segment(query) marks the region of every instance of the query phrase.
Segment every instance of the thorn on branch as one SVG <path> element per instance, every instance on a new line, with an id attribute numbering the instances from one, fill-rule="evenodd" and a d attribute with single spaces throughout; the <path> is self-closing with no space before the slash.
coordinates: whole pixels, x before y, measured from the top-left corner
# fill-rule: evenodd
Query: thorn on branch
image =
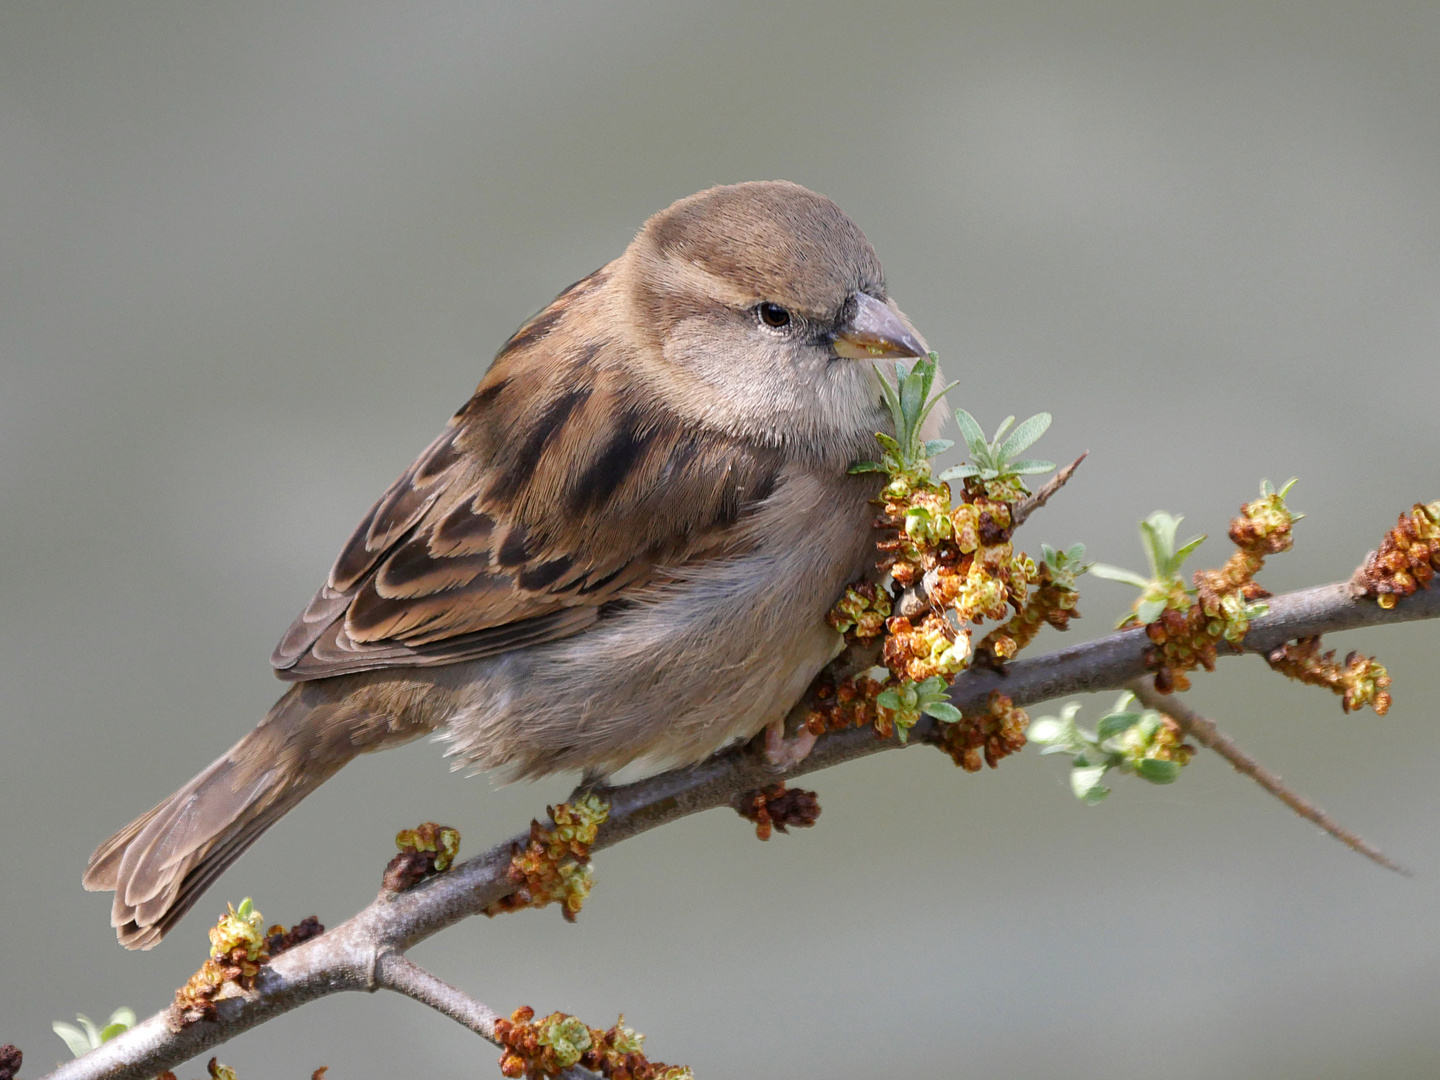
<path id="1" fill-rule="evenodd" d="M 1088 450 L 1058 472 L 1034 493 L 1015 504 L 1011 511 L 1012 528 L 1018 528 L 1035 511 L 1043 506 L 1066 485 L 1080 465 L 1088 456 Z"/>
<path id="2" fill-rule="evenodd" d="M 786 787 L 784 783 L 777 783 L 773 787 L 754 790 L 740 797 L 736 804 L 737 814 L 754 823 L 757 838 L 763 842 L 771 838 L 773 828 L 785 834 L 790 827 L 802 828 L 811 827 L 815 824 L 821 811 L 816 792 Z"/>
<path id="3" fill-rule="evenodd" d="M 1220 755 L 1238 772 L 1250 778 L 1301 817 L 1316 825 L 1329 835 L 1383 867 L 1409 876 L 1409 871 L 1332 818 L 1319 807 L 1287 786 L 1278 775 L 1263 766 L 1218 729 L 1214 722 L 1200 715 L 1178 700 L 1159 694 L 1150 678 L 1132 681 L 1130 688 L 1141 702 L 1174 720 L 1189 738 Z"/>

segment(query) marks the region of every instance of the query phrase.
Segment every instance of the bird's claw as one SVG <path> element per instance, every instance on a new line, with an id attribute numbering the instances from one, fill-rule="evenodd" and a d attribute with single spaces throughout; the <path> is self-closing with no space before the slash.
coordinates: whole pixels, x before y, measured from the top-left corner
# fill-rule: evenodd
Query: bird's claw
<path id="1" fill-rule="evenodd" d="M 765 738 L 765 756 L 767 763 L 778 771 L 784 771 L 804 760 L 812 750 L 818 737 L 807 728 L 802 728 L 800 732 L 792 738 L 786 739 L 784 719 L 770 722 L 766 729 Z"/>

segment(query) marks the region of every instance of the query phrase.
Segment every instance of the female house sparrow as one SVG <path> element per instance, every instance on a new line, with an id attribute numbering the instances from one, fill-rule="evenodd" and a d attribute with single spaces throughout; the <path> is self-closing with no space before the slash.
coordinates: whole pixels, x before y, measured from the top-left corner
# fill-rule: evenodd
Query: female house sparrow
<path id="1" fill-rule="evenodd" d="M 91 858 L 83 885 L 115 892 L 111 923 L 128 949 L 154 946 L 223 870 L 268 828 L 352 757 L 439 731 L 463 764 L 525 778 L 580 768 L 603 776 L 641 759 L 660 767 L 698 761 L 728 742 L 776 725 L 842 643 L 823 616 L 871 559 L 874 477 L 846 474 L 888 424 L 871 358 L 924 356 L 926 346 L 886 295 L 879 259 L 859 229 L 830 201 L 792 183 L 764 182 L 712 188 L 651 217 L 621 257 L 575 284 L 509 339 L 467 404 L 364 518 L 312 600 L 271 656 L 278 677 L 294 683 L 254 730 L 183 788 L 103 843 Z"/>

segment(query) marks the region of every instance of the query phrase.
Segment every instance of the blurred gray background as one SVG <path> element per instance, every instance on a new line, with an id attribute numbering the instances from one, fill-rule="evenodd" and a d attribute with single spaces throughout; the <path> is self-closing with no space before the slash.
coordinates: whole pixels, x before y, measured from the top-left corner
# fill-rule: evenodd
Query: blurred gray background
<path id="1" fill-rule="evenodd" d="M 49 1021 L 163 1007 L 204 955 L 206 926 L 225 901 L 252 895 L 269 920 L 340 919 L 372 899 L 396 829 L 428 818 L 456 825 L 470 854 L 520 829 L 571 781 L 503 790 L 450 773 L 431 743 L 357 761 L 266 836 L 157 951 L 122 953 L 107 924 L 109 898 L 79 889 L 91 847 L 224 751 L 279 694 L 265 658 L 365 509 L 466 398 L 502 339 L 563 286 L 615 256 L 649 212 L 718 181 L 788 177 L 834 197 L 869 234 L 899 300 L 962 382 L 954 397 L 986 422 L 1051 409 L 1045 456 L 1093 455 L 1070 489 L 1025 531 L 1026 544 L 1086 542 L 1094 558 L 1139 567 L 1136 519 L 1163 506 L 1214 537 L 1200 559 L 1223 559 L 1225 521 L 1263 478 L 1298 476 L 1299 544 L 1263 576 L 1277 591 L 1344 577 L 1412 500 L 1440 498 L 1440 8 L 1422 3 L 676 3 L 40 3 L 0 7 L 0 1040 L 22 1045 L 31 1077 L 67 1055 Z M 1280 680 L 1252 656 L 1199 680 L 1192 699 L 1294 784 L 1417 872 L 1387 874 L 1319 834 L 1209 756 L 1169 789 L 1122 781 L 1103 807 L 1076 804 L 1059 761 L 1029 752 L 973 777 L 923 748 L 814 776 L 825 812 L 816 828 L 760 844 L 734 815 L 711 812 L 601 854 L 596 889 L 577 926 L 550 910 L 468 922 L 417 949 L 417 958 L 504 1012 L 523 1003 L 608 1024 L 622 1009 L 655 1056 L 720 1077 L 1432 1077 L 1440 1073 L 1438 626 L 1423 624 L 1335 640 L 1379 652 L 1397 680 L 1391 716 L 1342 717 L 1336 698 Z M 270 1077 L 494 1076 L 495 1050 L 403 998 L 329 998 L 240 1038 L 220 1053 L 247 1080 Z M 1094 582 L 1072 638 L 1102 634 L 1130 599 L 1125 586 Z"/>

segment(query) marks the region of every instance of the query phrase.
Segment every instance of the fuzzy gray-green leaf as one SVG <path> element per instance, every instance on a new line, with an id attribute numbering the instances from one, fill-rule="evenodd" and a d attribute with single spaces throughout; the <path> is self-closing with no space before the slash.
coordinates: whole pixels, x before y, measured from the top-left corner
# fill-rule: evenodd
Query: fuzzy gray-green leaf
<path id="1" fill-rule="evenodd" d="M 972 456 L 978 456 L 988 451 L 988 442 L 985 437 L 983 430 L 973 416 L 961 408 L 956 410 L 955 415 L 957 426 L 961 435 L 970 451 Z"/>
<path id="2" fill-rule="evenodd" d="M 1045 432 L 1051 424 L 1051 414 L 1043 412 L 1029 418 L 1016 427 L 999 449 L 999 457 L 1008 460 L 1034 444 Z"/>
<path id="3" fill-rule="evenodd" d="M 939 479 L 943 481 L 966 478 L 978 475 L 979 471 L 976 466 L 969 464 L 963 464 L 948 468 L 939 475 Z"/>
<path id="4" fill-rule="evenodd" d="M 1105 563 L 1094 563 L 1089 568 L 1089 573 L 1094 576 L 1105 580 L 1109 580 L 1144 588 L 1149 586 L 1150 580 L 1137 573 Z"/>
<path id="5" fill-rule="evenodd" d="M 1033 475 L 1047 473 L 1055 470 L 1057 466 L 1054 462 L 1032 459 L 1026 459 L 1019 461 L 1008 463 L 1004 467 L 1004 472 L 1015 475 Z"/>

